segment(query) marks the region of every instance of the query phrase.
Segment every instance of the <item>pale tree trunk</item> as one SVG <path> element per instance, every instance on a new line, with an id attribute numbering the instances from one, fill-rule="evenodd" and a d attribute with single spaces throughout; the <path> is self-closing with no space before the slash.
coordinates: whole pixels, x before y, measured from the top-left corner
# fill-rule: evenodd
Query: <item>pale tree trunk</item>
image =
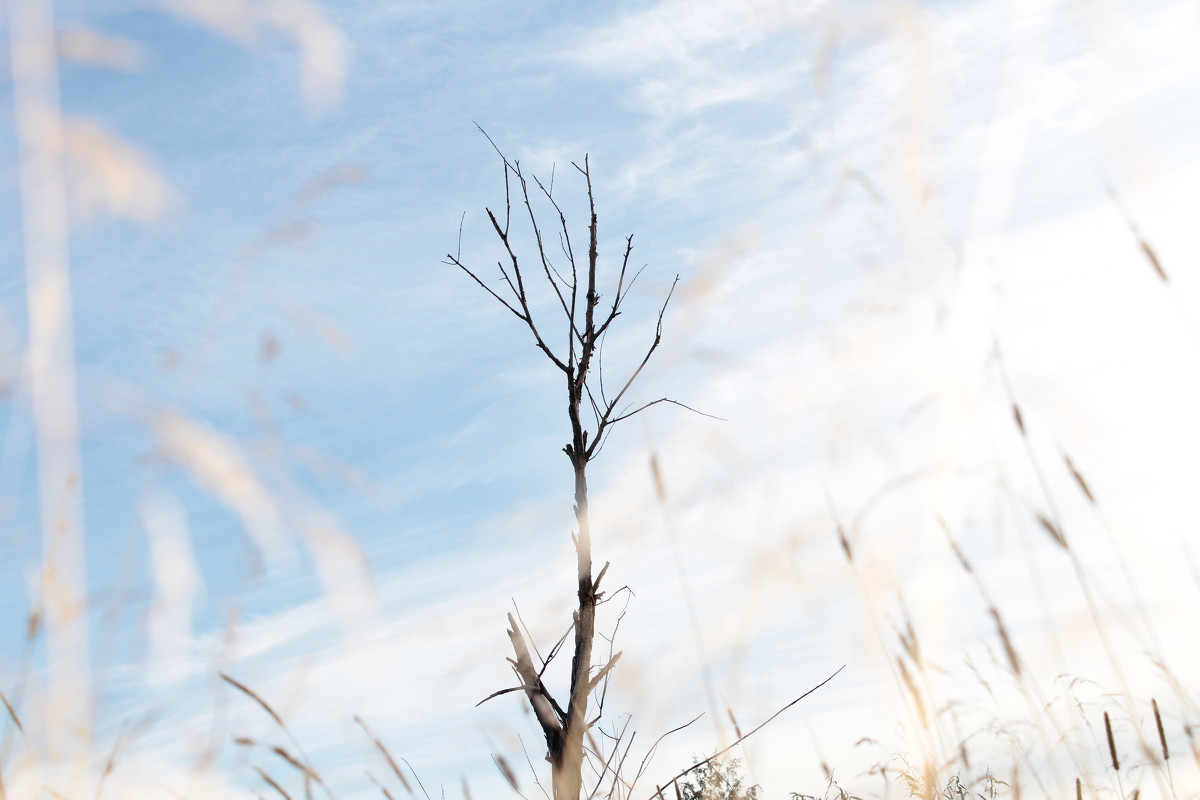
<path id="1" fill-rule="evenodd" d="M 577 800 L 582 790 L 583 739 L 587 726 L 587 711 L 597 600 L 592 579 L 591 539 L 586 471 L 586 462 L 573 464 L 575 475 L 575 511 L 578 528 L 576 539 L 578 594 L 578 608 L 575 614 L 575 643 L 571 674 L 571 688 L 564 734 L 564 745 L 560 762 L 555 765 L 555 800 Z"/>

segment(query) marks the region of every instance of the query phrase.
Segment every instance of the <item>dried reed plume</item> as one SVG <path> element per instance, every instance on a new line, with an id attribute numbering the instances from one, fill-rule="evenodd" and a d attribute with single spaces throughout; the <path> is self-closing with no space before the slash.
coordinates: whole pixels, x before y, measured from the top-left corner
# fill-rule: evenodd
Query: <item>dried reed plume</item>
<path id="1" fill-rule="evenodd" d="M 1168 762 L 1170 757 L 1169 750 L 1163 724 L 1162 719 L 1156 699 L 1152 699 L 1152 708 L 1155 719 L 1157 734 L 1158 734 L 1162 755 L 1164 762 Z"/>
<path id="2" fill-rule="evenodd" d="M 364 732 L 383 756 L 391 769 L 397 777 L 409 795 L 414 795 L 413 790 L 406 777 L 388 749 L 380 739 L 375 735 L 361 718 L 356 715 L 353 720 L 362 728 Z"/>
<path id="3" fill-rule="evenodd" d="M 396 800 L 390 792 L 383 784 L 368 771 L 363 774 L 381 791 L 386 800 Z"/>
<path id="4" fill-rule="evenodd" d="M 281 796 L 286 800 L 293 800 L 287 791 L 266 772 L 258 766 L 254 766 L 253 768 L 267 784 L 271 787 Z"/>
<path id="5" fill-rule="evenodd" d="M 1120 766 L 1111 725 L 1110 718 L 1108 712 L 1104 712 L 1103 716 L 1107 741 L 1112 767 L 1114 771 L 1119 773 Z"/>
<path id="6" fill-rule="evenodd" d="M 219 677 L 240 691 L 259 705 L 281 728 L 286 727 L 280 715 L 262 698 L 247 686 L 223 672 L 219 672 Z"/>
<path id="7" fill-rule="evenodd" d="M 520 793 L 518 778 L 502 754 L 493 754 L 492 757 L 495 764 L 500 772 L 514 792 Z"/>
<path id="8" fill-rule="evenodd" d="M 291 742 L 299 756 L 294 756 L 281 747 L 272 746 L 271 750 L 298 770 L 304 775 L 307 795 L 309 782 L 314 782 L 322 787 L 327 795 L 332 799 L 334 795 L 329 787 L 321 777 L 305 753 L 299 742 L 282 718 L 262 697 L 243 683 L 233 678 L 224 672 L 219 672 L 219 677 L 252 700 L 267 713 Z M 239 744 L 257 744 L 247 737 L 237 737 L 234 741 Z M 265 775 L 259 768 L 255 767 L 261 774 Z"/>

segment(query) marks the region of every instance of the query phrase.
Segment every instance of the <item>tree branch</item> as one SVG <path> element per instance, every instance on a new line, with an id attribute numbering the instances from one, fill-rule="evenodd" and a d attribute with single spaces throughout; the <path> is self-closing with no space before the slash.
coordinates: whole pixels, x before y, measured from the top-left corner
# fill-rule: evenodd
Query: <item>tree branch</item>
<path id="1" fill-rule="evenodd" d="M 527 182 L 523 173 L 518 168 L 514 170 L 521 188 L 523 201 L 527 209 L 530 223 L 534 236 L 539 257 L 542 264 L 544 273 L 554 292 L 566 317 L 568 318 L 571 328 L 575 329 L 575 320 L 558 285 L 551 274 L 551 265 L 546 254 L 542 235 L 530 200 Z M 508 242 L 505 238 L 505 245 L 508 246 Z"/>
<path id="2" fill-rule="evenodd" d="M 533 667 L 526 644 L 511 613 L 508 613 L 509 627 L 508 634 L 516 656 L 513 666 L 522 682 L 521 688 L 525 690 L 528 699 L 546 739 L 548 748 L 551 753 L 556 753 L 562 748 L 564 715 L 542 683 Z"/>
<path id="3" fill-rule="evenodd" d="M 539 678 L 542 676 L 552 660 L 558 653 L 568 637 L 574 629 L 573 623 L 567 630 L 550 651 L 538 673 Z"/>
<path id="4" fill-rule="evenodd" d="M 516 316 L 524 322 L 529 323 L 525 316 L 511 305 L 488 286 L 473 272 L 463 264 L 454 256 L 447 254 L 447 259 L 444 263 L 458 267 L 469 276 L 495 299 Z"/>
<path id="5" fill-rule="evenodd" d="M 587 689 L 589 693 L 600 683 L 619 660 L 623 651 L 618 651 L 609 661 L 589 682 Z"/>
<path id="6" fill-rule="evenodd" d="M 632 373 L 616 396 L 609 403 L 598 427 L 596 437 L 586 454 L 587 459 L 593 457 L 600 441 L 603 430 L 611 424 L 610 418 L 614 409 L 641 373 L 661 342 L 663 317 L 679 281 L 678 274 L 672 283 L 671 287 L 660 309 L 657 319 L 655 337 L 638 367 Z"/>
<path id="7" fill-rule="evenodd" d="M 606 424 L 611 426 L 621 421 L 629 418 L 655 405 L 662 403 L 666 403 L 673 404 L 699 415 L 721 421 L 729 421 L 728 419 L 720 417 L 700 411 L 676 400 L 664 397 L 647 403 L 637 409 L 608 420 Z"/>
<path id="8" fill-rule="evenodd" d="M 488 701 L 497 697 L 514 692 L 524 690 L 528 692 L 542 692 L 543 690 L 537 686 L 522 685 L 520 686 L 512 687 L 496 691 L 490 694 L 477 703 L 475 707 L 479 707 Z"/>
<path id="9" fill-rule="evenodd" d="M 610 325 L 620 313 L 619 308 L 624 295 L 622 291 L 626 272 L 632 250 L 632 242 L 633 236 L 631 233 L 626 240 L 626 246 L 613 303 L 610 313 L 603 323 L 599 326 L 596 332 L 597 337 L 602 336 Z M 629 286 L 632 288 L 633 280 Z"/>

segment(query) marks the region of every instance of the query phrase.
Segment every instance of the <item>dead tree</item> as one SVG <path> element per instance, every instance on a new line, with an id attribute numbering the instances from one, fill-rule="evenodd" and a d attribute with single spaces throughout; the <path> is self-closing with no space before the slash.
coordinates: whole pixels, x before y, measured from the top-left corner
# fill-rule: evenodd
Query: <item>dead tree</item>
<path id="1" fill-rule="evenodd" d="M 509 659 L 520 683 L 489 697 L 523 690 L 543 732 L 552 769 L 555 800 L 576 800 L 580 797 L 585 733 L 600 717 L 588 721 L 588 698 L 606 677 L 621 655 L 619 651 L 593 673 L 592 655 L 597 606 L 603 595 L 599 588 L 608 564 L 593 578 L 592 541 L 589 517 L 587 467 L 604 446 L 615 425 L 659 403 L 683 404 L 665 397 L 638 405 L 630 404 L 626 397 L 661 343 L 664 314 L 679 280 L 677 275 L 658 312 L 653 337 L 639 362 L 628 371 L 614 393 L 606 391 L 601 364 L 604 336 L 621 313 L 622 304 L 640 273 L 629 270 L 633 236 L 626 237 L 610 303 L 601 304 L 597 217 L 588 157 L 581 166 L 571 163 L 585 183 L 589 216 L 586 258 L 577 253 L 565 214 L 549 188 L 496 148 L 504 167 L 506 203 L 502 219 L 487 208 L 487 216 L 504 252 L 494 288 L 461 260 L 461 226 L 459 254 L 447 256 L 446 263 L 459 268 L 528 328 L 538 349 L 563 374 L 571 439 L 563 448 L 574 474 L 574 508 L 578 530 L 573 536 L 577 557 L 577 607 L 573 613 L 574 649 L 565 711 L 541 679 L 546 663 L 535 669 L 525 638 L 510 614 L 508 635 L 516 658 Z M 544 279 L 552 291 L 547 295 L 564 322 L 565 340 L 550 341 L 542 319 L 535 316 L 529 291 L 532 282 Z M 527 220 L 532 238 L 530 258 L 523 262 L 513 238 L 514 201 L 517 215 Z M 550 250 L 535 208 L 535 201 L 556 217 L 552 225 L 562 256 Z"/>

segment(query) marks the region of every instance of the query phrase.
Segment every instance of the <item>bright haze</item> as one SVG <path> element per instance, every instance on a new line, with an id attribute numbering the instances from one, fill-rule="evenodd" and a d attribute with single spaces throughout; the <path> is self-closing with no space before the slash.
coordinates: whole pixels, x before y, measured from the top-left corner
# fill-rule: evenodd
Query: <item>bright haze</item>
<path id="1" fill-rule="evenodd" d="M 675 276 L 659 347 L 630 390 L 631 407 L 671 398 L 620 423 L 591 470 L 594 559 L 609 566 L 598 628 L 622 653 L 592 735 L 601 760 L 628 747 L 627 782 L 665 731 L 632 791 L 585 767 L 585 789 L 644 800 L 688 765 L 725 747 L 845 665 L 835 678 L 727 753 L 768 798 L 825 793 L 831 777 L 856 796 L 908 796 L 912 779 L 988 790 L 988 775 L 1035 792 L 1196 796 L 1197 649 L 1200 265 L 1200 6 L 1164 0 L 824 2 L 796 0 L 468 3 L 277 0 L 9 0 L 0 93 L 0 593 L 0 688 L 9 707 L 0 738 L 0 772 L 9 797 L 303 797 L 305 766 L 342 800 L 407 794 L 485 797 L 546 796 L 545 743 L 520 690 L 478 702 L 513 683 L 506 614 L 517 614 L 544 657 L 570 626 L 575 593 L 570 437 L 561 377 L 521 322 L 446 258 L 451 253 L 500 293 L 503 251 L 485 211 L 505 212 L 503 154 L 553 189 L 578 248 L 587 246 L 586 156 L 597 202 L 602 307 L 631 233 L 637 281 L 605 344 L 605 383 L 616 386 L 641 362 Z M 524 208 L 513 194 L 513 224 L 541 316 L 561 342 L 566 334 L 539 266 Z M 546 670 L 551 687 L 566 686 L 569 651 Z M 535 207 L 546 231 L 559 224 L 546 204 Z"/>

